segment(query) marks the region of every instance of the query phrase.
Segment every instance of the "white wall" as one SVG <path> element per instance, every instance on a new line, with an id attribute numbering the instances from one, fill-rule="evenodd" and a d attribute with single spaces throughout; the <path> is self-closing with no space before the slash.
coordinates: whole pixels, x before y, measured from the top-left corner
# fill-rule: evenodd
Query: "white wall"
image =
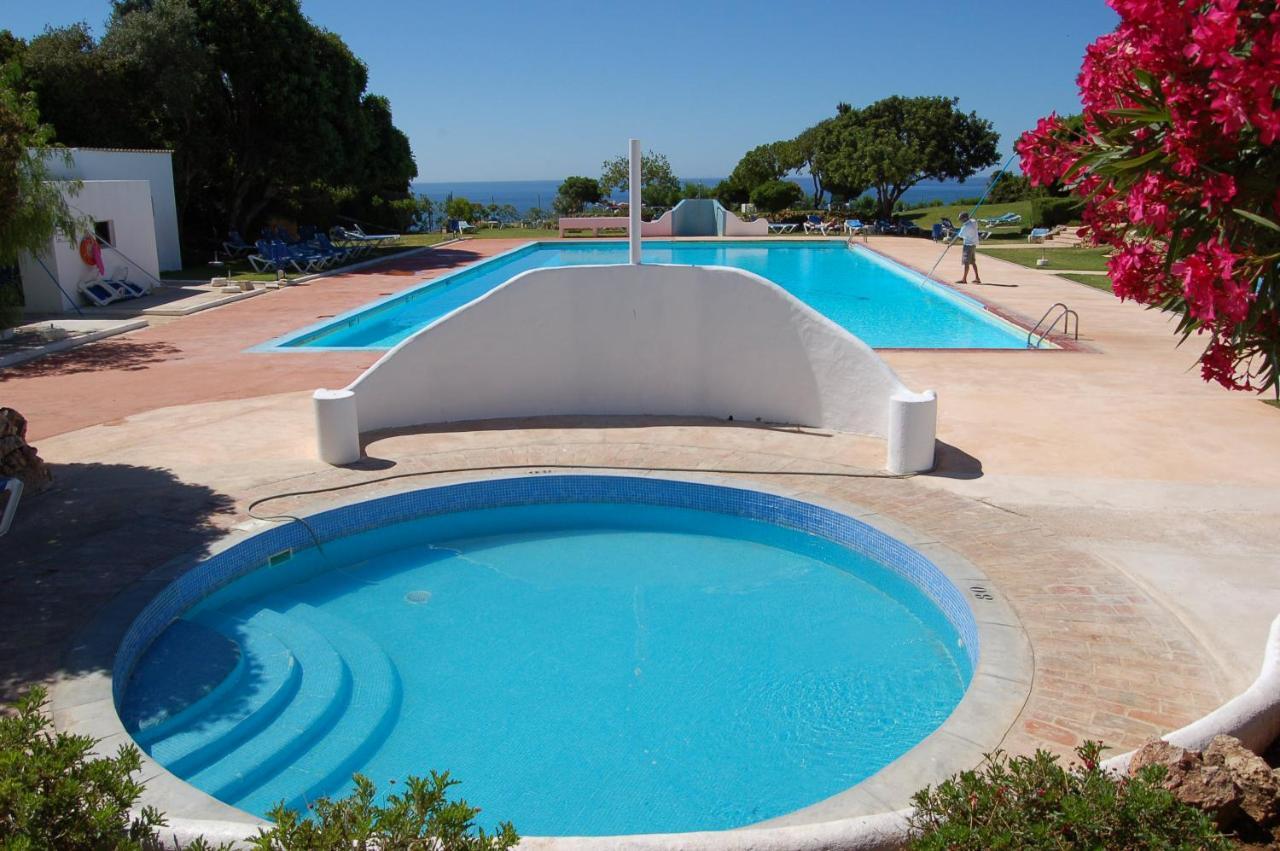
<path id="1" fill-rule="evenodd" d="M 749 222 L 744 221 L 731 211 L 726 210 L 724 216 L 724 236 L 767 236 L 769 232 L 769 223 L 767 219 L 759 218 Z"/>
<path id="2" fill-rule="evenodd" d="M 155 239 L 160 268 L 165 271 L 182 269 L 182 261 L 172 166 L 172 151 L 144 151 L 83 148 L 72 148 L 67 150 L 72 159 L 69 166 L 56 156 L 50 157 L 48 161 L 52 177 L 57 179 L 106 180 L 144 180 L 149 182 L 155 222 Z"/>
<path id="3" fill-rule="evenodd" d="M 149 182 L 140 180 L 117 180 L 113 181 L 85 181 L 79 193 L 67 199 L 79 211 L 96 221 L 112 221 L 115 243 L 130 260 L 107 248 L 103 248 L 103 262 L 109 275 L 119 266 L 128 266 L 130 280 L 150 289 L 160 272 Z M 98 279 L 97 267 L 85 264 L 78 253 L 79 240 L 69 242 L 56 235 L 40 255 L 44 268 L 31 256 L 24 255 L 19 261 L 27 313 L 62 313 L 87 302 L 79 292 L 79 283 Z M 55 285 L 51 273 L 58 279 Z"/>
<path id="4" fill-rule="evenodd" d="M 764 278 L 745 271 L 719 267 L 642 265 L 551 268 L 525 272 L 400 343 L 342 392 L 321 391 L 316 402 L 323 458 L 346 464 L 359 458 L 358 432 L 442 422 L 561 414 L 705 416 L 802 425 L 888 438 L 890 468 L 920 470 L 933 466 L 935 395 L 910 393 L 881 358 L 860 340 Z"/>

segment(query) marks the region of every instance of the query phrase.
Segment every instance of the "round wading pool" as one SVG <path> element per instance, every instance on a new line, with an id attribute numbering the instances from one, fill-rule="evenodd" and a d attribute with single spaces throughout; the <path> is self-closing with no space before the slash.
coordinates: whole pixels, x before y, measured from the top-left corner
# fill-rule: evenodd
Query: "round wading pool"
<path id="1" fill-rule="evenodd" d="M 128 631 L 115 665 L 115 702 L 126 728 L 145 751 L 179 777 L 227 803 L 261 816 L 280 800 L 300 809 L 320 795 L 344 795 L 354 771 L 366 774 L 385 792 L 406 775 L 449 770 L 487 825 L 508 819 L 527 835 L 593 835 L 727 829 L 777 817 L 839 793 L 883 768 L 934 731 L 959 703 L 972 677 L 978 649 L 974 619 L 958 590 L 923 556 L 862 522 L 826 508 L 756 491 L 651 478 L 575 475 L 490 480 L 430 488 L 345 506 L 253 536 L 190 569 L 152 602 Z"/>

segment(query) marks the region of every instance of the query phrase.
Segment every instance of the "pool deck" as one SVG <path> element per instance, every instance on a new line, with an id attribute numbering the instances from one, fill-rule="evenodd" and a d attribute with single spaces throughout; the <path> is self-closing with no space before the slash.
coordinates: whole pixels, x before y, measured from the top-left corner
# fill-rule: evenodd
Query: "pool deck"
<path id="1" fill-rule="evenodd" d="M 376 359 L 377 352 L 249 353 L 251 346 L 522 243 L 514 240 L 473 239 L 358 273 L 337 275 L 171 321 L 0 372 L 3 402 L 28 416 L 32 439 L 59 478 L 55 489 L 24 502 L 14 531 L 0 542 L 0 693 L 9 698 L 26 684 L 74 675 L 63 663 L 67 644 L 86 616 L 138 578 L 177 555 L 202 552 L 228 529 L 247 520 L 246 505 L 259 497 L 401 473 L 494 465 L 541 469 L 556 463 L 647 470 L 677 467 L 732 471 L 733 480 L 859 504 L 961 554 L 985 570 L 1022 619 L 1036 659 L 1031 696 L 1003 743 L 1007 750 L 1066 749 L 1089 737 L 1123 749 L 1198 717 L 1254 679 L 1268 625 L 1280 607 L 1280 486 L 1280 410 L 1200 382 L 1191 343 L 1178 350 L 1169 320 L 1092 288 L 980 255 L 986 286 L 962 288 L 1013 316 L 1035 320 L 1055 301 L 1078 310 L 1085 351 L 883 351 L 909 387 L 939 391 L 940 466 L 931 474 L 903 480 L 828 476 L 873 470 L 883 464 L 882 443 L 846 436 L 721 423 L 636 420 L 520 421 L 387 435 L 368 444 L 368 461 L 353 469 L 330 468 L 313 458 L 309 393 L 317 387 L 342 387 Z M 868 244 L 907 265 L 928 270 L 941 249 L 929 241 L 883 237 Z M 264 507 L 272 512 L 305 510 L 333 499 L 296 498 Z M 388 482 L 349 492 L 352 499 L 377 494 Z M 955 276 L 959 257 L 949 255 L 939 271 Z"/>

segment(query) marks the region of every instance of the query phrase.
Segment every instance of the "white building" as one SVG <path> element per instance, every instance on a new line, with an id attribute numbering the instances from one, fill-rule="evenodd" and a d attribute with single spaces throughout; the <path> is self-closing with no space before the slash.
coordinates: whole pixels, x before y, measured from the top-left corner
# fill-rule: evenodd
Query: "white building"
<path id="1" fill-rule="evenodd" d="M 119 267 L 127 267 L 130 280 L 149 288 L 157 282 L 160 272 L 182 268 L 170 151 L 70 148 L 68 163 L 56 156 L 49 159 L 50 176 L 60 181 L 81 180 L 82 188 L 76 195 L 66 194 L 73 212 L 92 221 L 93 232 L 103 241 L 103 262 L 109 274 Z M 19 262 L 26 311 L 33 313 L 62 313 L 87 303 L 79 290 L 82 283 L 98 279 L 98 269 L 82 259 L 78 243 L 56 236 L 38 256 L 24 255 Z"/>

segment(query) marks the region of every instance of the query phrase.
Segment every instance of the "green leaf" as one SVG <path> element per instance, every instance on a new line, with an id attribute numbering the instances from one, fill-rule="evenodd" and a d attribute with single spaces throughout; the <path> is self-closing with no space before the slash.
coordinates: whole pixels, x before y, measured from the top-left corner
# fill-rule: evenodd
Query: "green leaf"
<path id="1" fill-rule="evenodd" d="M 1237 208 L 1232 208 L 1235 213 L 1246 219 L 1275 231 L 1280 232 L 1280 225 L 1264 217 L 1249 211 Z"/>
<path id="2" fill-rule="evenodd" d="M 1118 117 L 1136 119 L 1146 122 L 1155 123 L 1166 123 L 1170 121 L 1170 113 L 1166 110 L 1154 109 L 1116 108 L 1107 111 L 1110 115 Z"/>

